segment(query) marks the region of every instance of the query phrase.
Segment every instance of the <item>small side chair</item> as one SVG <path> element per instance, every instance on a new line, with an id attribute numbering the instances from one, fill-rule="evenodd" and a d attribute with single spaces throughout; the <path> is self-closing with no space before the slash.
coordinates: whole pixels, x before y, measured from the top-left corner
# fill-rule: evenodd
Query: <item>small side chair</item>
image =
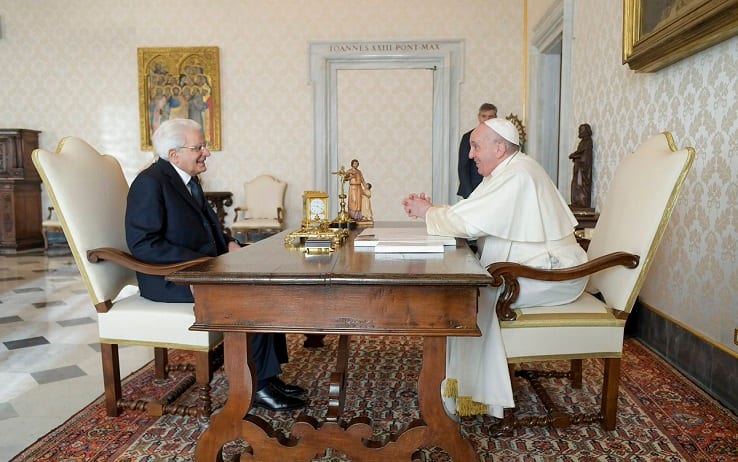
<path id="1" fill-rule="evenodd" d="M 284 229 L 284 198 L 287 184 L 269 175 L 260 175 L 244 184 L 245 196 L 245 204 L 237 207 L 233 210 L 235 215 L 231 230 L 234 237 L 243 236 L 245 244 L 254 242 L 255 235 L 268 235 L 277 233 Z"/>

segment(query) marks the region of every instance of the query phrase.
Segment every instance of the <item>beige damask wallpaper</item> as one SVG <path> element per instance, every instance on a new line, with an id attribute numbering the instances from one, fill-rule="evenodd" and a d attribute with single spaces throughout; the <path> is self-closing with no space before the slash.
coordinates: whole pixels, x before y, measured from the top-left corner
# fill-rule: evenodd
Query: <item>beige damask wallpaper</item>
<path id="1" fill-rule="evenodd" d="M 136 53 L 137 47 L 215 46 L 220 47 L 223 149 L 212 156 L 204 183 L 209 190 L 233 190 L 237 204 L 243 197 L 242 182 L 264 172 L 287 180 L 287 221 L 290 228 L 299 224 L 301 191 L 313 188 L 313 106 L 307 47 L 311 41 L 464 40 L 464 78 L 460 88 L 459 135 L 475 125 L 477 108 L 484 100 L 496 103 L 502 114 L 523 113 L 523 0 L 339 0 L 266 2 L 255 0 L 227 0 L 166 2 L 95 0 L 0 0 L 1 123 L 4 127 L 41 129 L 41 145 L 52 150 L 63 136 L 77 135 L 120 160 L 130 178 L 152 155 L 140 149 Z M 622 1 L 616 0 L 567 1 L 574 8 L 573 81 L 573 123 L 590 122 L 594 133 L 597 202 L 603 201 L 615 165 L 622 155 L 652 133 L 669 129 L 678 144 L 695 146 L 698 157 L 642 295 L 645 302 L 709 340 L 735 352 L 731 337 L 737 323 L 738 239 L 738 83 L 738 37 L 653 74 L 635 74 L 621 64 Z M 421 162 L 392 164 L 392 154 L 406 152 L 407 130 L 386 130 L 379 136 L 354 124 L 342 126 L 345 154 L 357 153 L 370 181 L 387 196 L 373 204 L 376 217 L 392 216 L 392 199 L 409 188 L 423 188 L 430 180 L 428 169 Z M 391 92 L 405 95 L 426 90 L 412 85 L 413 77 L 367 83 L 364 77 L 339 81 L 340 92 L 349 91 L 343 103 L 356 109 L 362 127 L 386 127 L 388 113 L 413 130 L 424 131 L 426 105 L 404 97 L 391 97 Z M 528 0 L 535 19 L 554 1 Z M 375 96 L 384 88 L 390 88 L 381 99 Z"/>
<path id="2" fill-rule="evenodd" d="M 595 192 L 597 203 L 602 203 L 615 167 L 622 156 L 636 147 L 641 140 L 655 133 L 670 131 L 679 147 L 691 146 L 696 149 L 697 156 L 641 295 L 644 302 L 694 332 L 737 353 L 738 347 L 733 344 L 733 332 L 738 323 L 738 36 L 655 73 L 638 74 L 621 64 L 622 2 L 609 0 L 590 0 L 576 3 L 574 22 L 574 47 L 573 112 L 575 124 L 586 122 L 592 125 L 595 154 Z"/>
<path id="3" fill-rule="evenodd" d="M 41 145 L 53 149 L 62 136 L 78 135 L 121 160 L 131 178 L 151 156 L 140 151 L 136 54 L 138 47 L 211 46 L 220 48 L 222 151 L 213 154 L 203 183 L 208 190 L 233 190 L 236 202 L 243 198 L 243 182 L 261 173 L 271 174 L 287 181 L 286 217 L 289 227 L 299 226 L 301 191 L 313 189 L 313 107 L 308 55 L 310 42 L 465 40 L 465 54 L 459 106 L 460 134 L 476 125 L 476 111 L 481 101 L 493 101 L 505 112 L 519 112 L 522 105 L 522 4 L 500 0 L 360 0 L 284 1 L 234 0 L 155 2 L 140 0 L 0 1 L 2 75 L 0 116 L 1 124 L 42 130 Z M 378 196 L 373 210 L 378 219 L 398 216 L 400 196 L 431 181 L 431 170 L 407 157 L 393 166 L 385 157 L 404 150 L 410 130 L 425 129 L 417 123 L 425 117 L 430 101 L 412 97 L 432 94 L 405 79 L 351 87 L 350 104 L 361 124 L 351 130 L 372 129 L 357 145 L 346 146 L 348 157 L 355 151 L 367 169 Z M 376 133 L 376 128 L 390 123 L 389 113 L 407 128 Z M 381 105 L 382 111 L 367 110 Z"/>
<path id="4" fill-rule="evenodd" d="M 338 71 L 338 144 L 339 164 L 349 167 L 353 157 L 360 161 L 360 169 L 366 181 L 372 184 L 371 197 L 372 208 L 380 213 L 381 219 L 393 221 L 408 221 L 398 199 L 408 192 L 430 192 L 432 188 L 430 175 L 418 173 L 432 171 L 431 135 L 432 93 L 433 82 L 430 70 L 409 69 L 388 70 Z M 397 107 L 412 107 L 414 113 L 411 117 L 404 111 L 398 111 Z"/>

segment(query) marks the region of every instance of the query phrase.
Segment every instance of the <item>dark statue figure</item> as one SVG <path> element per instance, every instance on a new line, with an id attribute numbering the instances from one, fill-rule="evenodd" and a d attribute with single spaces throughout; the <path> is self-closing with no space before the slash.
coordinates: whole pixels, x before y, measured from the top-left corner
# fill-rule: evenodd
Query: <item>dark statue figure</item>
<path id="1" fill-rule="evenodd" d="M 568 156 L 573 162 L 573 171 L 571 187 L 571 209 L 590 209 L 592 192 L 592 178 L 593 146 L 591 137 L 592 133 L 590 125 L 585 123 L 579 126 L 579 135 L 580 141 L 576 151 Z"/>

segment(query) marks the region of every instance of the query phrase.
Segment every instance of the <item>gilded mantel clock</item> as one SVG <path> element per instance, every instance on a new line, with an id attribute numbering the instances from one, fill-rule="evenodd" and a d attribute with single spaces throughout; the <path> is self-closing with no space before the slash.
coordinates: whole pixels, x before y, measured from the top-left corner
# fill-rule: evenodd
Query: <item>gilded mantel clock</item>
<path id="1" fill-rule="evenodd" d="M 346 229 L 338 230 L 329 228 L 329 202 L 327 193 L 318 191 L 305 191 L 302 196 L 303 210 L 301 229 L 290 233 L 285 238 L 285 246 L 289 248 L 300 249 L 308 253 L 332 252 L 346 240 L 348 233 Z"/>
<path id="2" fill-rule="evenodd" d="M 317 228 L 329 221 L 328 193 L 317 191 L 305 191 L 303 194 L 303 214 L 302 229 Z"/>

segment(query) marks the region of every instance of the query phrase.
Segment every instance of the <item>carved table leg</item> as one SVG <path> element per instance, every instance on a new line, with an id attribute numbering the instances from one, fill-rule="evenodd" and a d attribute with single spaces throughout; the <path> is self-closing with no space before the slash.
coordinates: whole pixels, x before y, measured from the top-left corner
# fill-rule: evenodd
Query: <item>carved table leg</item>
<path id="1" fill-rule="evenodd" d="M 340 335 L 337 353 L 336 370 L 331 376 L 329 392 L 329 396 L 328 409 L 326 417 L 326 421 L 333 422 L 337 422 L 344 408 L 346 390 L 345 389 L 345 380 L 346 376 L 349 352 L 350 335 Z"/>
<path id="2" fill-rule="evenodd" d="M 419 447 L 437 446 L 445 449 L 454 461 L 465 462 L 479 460 L 470 442 L 462 436 L 459 424 L 445 414 L 440 396 L 440 385 L 445 375 L 445 359 L 446 339 L 442 337 L 424 337 L 423 363 L 418 385 L 421 420 L 417 420 L 384 441 L 372 441 L 372 424 L 367 418 L 356 418 L 344 425 L 337 421 L 320 423 L 312 417 L 300 416 L 292 427 L 291 437 L 287 437 L 256 416 L 246 416 L 251 404 L 253 386 L 256 380 L 246 334 L 227 332 L 225 336 L 225 366 L 229 381 L 229 396 L 225 406 L 211 416 L 211 423 L 198 442 L 195 454 L 196 462 L 211 461 L 222 462 L 222 448 L 224 444 L 240 437 L 249 443 L 251 451 L 245 454 L 248 460 L 261 461 L 288 460 L 293 461 L 310 460 L 328 448 L 336 448 L 354 460 L 373 462 L 418 460 Z M 349 336 L 340 336 L 336 375 L 346 376 Z M 336 395 L 341 403 L 334 412 L 341 411 L 344 389 L 342 382 Z M 248 366 L 244 366 L 243 358 L 248 355 Z"/>
<path id="3" fill-rule="evenodd" d="M 209 428 L 202 434 L 197 443 L 194 459 L 198 462 L 213 461 L 222 462 L 222 448 L 225 443 L 235 440 L 241 436 L 241 422 L 251 406 L 256 376 L 250 349 L 248 348 L 250 335 L 245 333 L 224 332 L 224 362 L 229 384 L 229 393 L 227 401 L 223 408 L 215 412 L 211 417 Z"/>
<path id="4" fill-rule="evenodd" d="M 325 346 L 323 340 L 326 335 L 319 334 L 305 334 L 306 339 L 303 343 L 303 347 L 308 348 L 320 348 Z"/>
<path id="5" fill-rule="evenodd" d="M 423 363 L 419 379 L 418 388 L 419 401 L 422 419 L 426 422 L 431 433 L 426 445 L 440 447 L 446 450 L 451 457 L 453 461 L 474 461 L 479 459 L 470 442 L 462 436 L 459 423 L 452 420 L 445 412 L 440 395 L 441 383 L 445 375 L 446 337 L 424 337 L 423 356 Z"/>

